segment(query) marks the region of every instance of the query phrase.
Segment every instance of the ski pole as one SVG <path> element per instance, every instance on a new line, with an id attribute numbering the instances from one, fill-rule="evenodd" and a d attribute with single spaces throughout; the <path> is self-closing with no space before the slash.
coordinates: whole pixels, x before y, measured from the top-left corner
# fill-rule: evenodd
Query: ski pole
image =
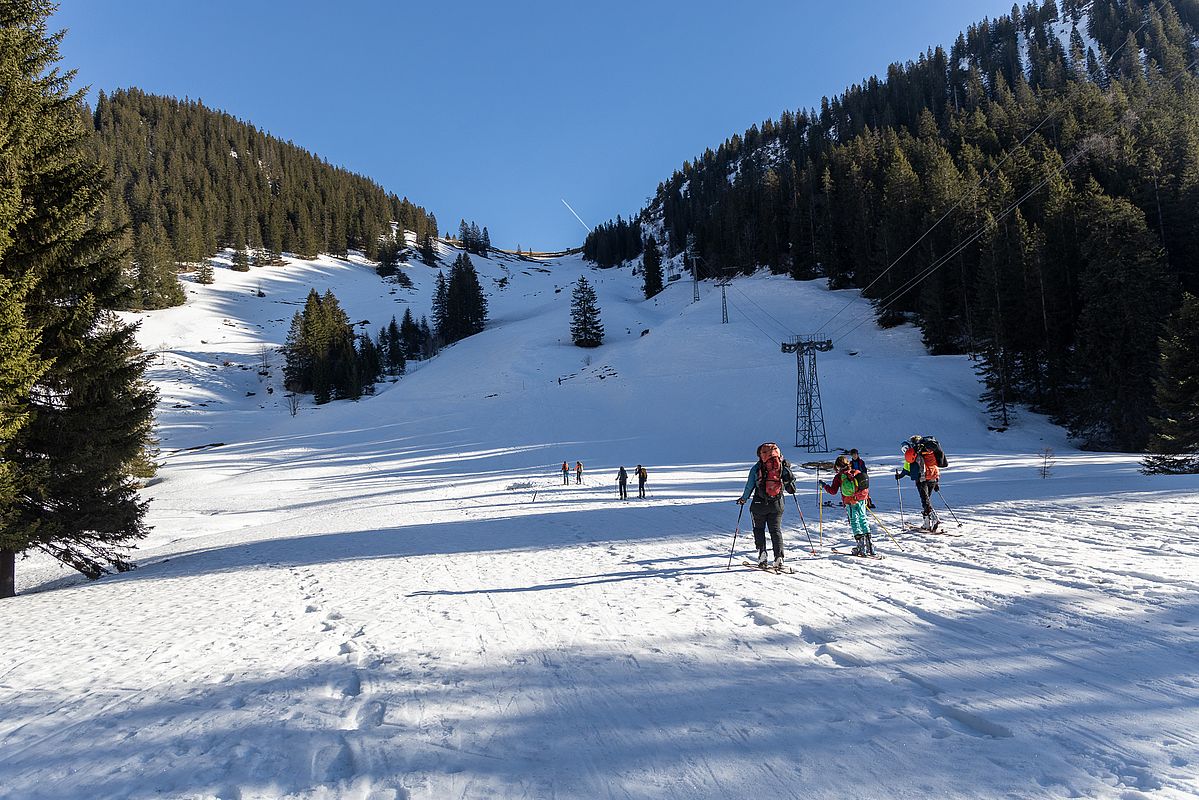
<path id="1" fill-rule="evenodd" d="M 822 524 L 823 514 L 823 501 L 822 492 L 820 484 L 820 467 L 816 466 L 816 483 L 818 511 L 818 537 L 822 548 L 823 546 Z"/>
<path id="2" fill-rule="evenodd" d="M 883 525 L 874 511 L 867 508 L 867 510 L 874 519 L 877 525 L 884 530 L 884 531 L 902 552 L 904 549 L 886 527 Z"/>
<path id="3" fill-rule="evenodd" d="M 810 552 L 813 556 L 817 555 L 815 548 L 811 540 L 809 531 L 808 531 L 802 510 L 799 504 L 797 494 L 793 494 L 793 496 L 805 534 L 809 543 Z"/>
<path id="4" fill-rule="evenodd" d="M 902 493 L 899 478 L 896 481 L 898 500 L 902 526 L 906 529 L 908 526 L 905 519 L 902 501 Z"/>
<path id="5" fill-rule="evenodd" d="M 945 499 L 939 488 L 936 491 L 936 492 L 951 514 L 954 518 L 959 528 L 963 527 L 961 521 L 957 517 L 953 510 L 949 505 Z"/>
<path id="6" fill-rule="evenodd" d="M 726 567 L 726 571 L 731 568 L 732 559 L 735 549 L 736 542 L 739 532 L 739 526 L 744 511 L 744 507 L 743 503 L 740 507 L 734 536 L 733 545 L 730 551 L 729 562 Z"/>

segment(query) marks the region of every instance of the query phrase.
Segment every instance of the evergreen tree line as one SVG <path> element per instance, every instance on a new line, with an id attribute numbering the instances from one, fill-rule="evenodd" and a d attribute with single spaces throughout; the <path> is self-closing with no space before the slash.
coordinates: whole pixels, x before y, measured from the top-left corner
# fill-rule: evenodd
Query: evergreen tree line
<path id="1" fill-rule="evenodd" d="M 487 320 L 487 301 L 472 262 L 466 253 L 460 253 L 452 263 L 448 280 L 443 272 L 439 272 L 436 280 L 432 308 L 433 325 L 439 345 L 447 345 L 483 331 Z"/>
<path id="2" fill-rule="evenodd" d="M 585 239 L 583 247 L 583 255 L 585 259 L 595 262 L 600 267 L 611 267 L 638 257 L 641 253 L 643 248 L 640 219 L 623 220 L 619 215 L 615 222 L 604 223 L 594 228 Z"/>
<path id="3" fill-rule="evenodd" d="M 1181 292 L 1199 288 L 1199 83 L 1194 73 L 1199 6 L 1196 0 L 1096 0 L 1061 4 L 1048 1 L 972 27 L 947 51 L 937 47 L 808 111 L 785 112 L 687 163 L 660 187 L 641 218 L 662 220 L 667 255 L 677 255 L 692 241 L 701 276 L 714 277 L 720 267 L 768 268 L 801 279 L 825 277 L 833 288 L 864 288 L 884 326 L 914 319 L 933 353 L 972 353 L 978 357 L 989 405 L 1000 428 L 1015 402 L 1054 414 L 1085 446 L 1137 450 L 1148 444 L 1158 409 L 1151 387 L 1158 376 L 1163 326 L 1180 304 Z M 628 223 L 598 227 L 585 246 L 588 257 L 603 265 L 625 252 Z"/>
<path id="4" fill-rule="evenodd" d="M 458 243 L 467 251 L 485 258 L 492 247 L 488 230 L 485 226 L 480 230 L 479 226 L 473 221 L 468 224 L 465 220 L 460 220 L 458 236 Z"/>
<path id="5" fill-rule="evenodd" d="M 375 383 L 386 378 L 396 378 L 405 374 L 408 361 L 430 357 L 433 338 L 424 319 L 418 324 L 407 309 L 401 324 L 394 317 L 372 337 L 365 331 L 358 333 L 333 293 L 327 290 L 323 296 L 311 289 L 303 310 L 294 315 L 285 345 L 281 348 L 285 359 L 284 384 L 289 391 L 313 394 L 315 402 L 321 404 L 340 399 L 359 399 L 364 394 L 373 394 Z"/>
<path id="6" fill-rule="evenodd" d="M 257 253 L 267 263 L 286 251 L 306 258 L 322 252 L 344 256 L 349 248 L 361 249 L 372 261 L 378 258 L 378 246 L 393 221 L 415 234 L 419 247 L 431 249 L 439 227 L 433 214 L 386 191 L 373 181 L 333 166 L 300 147 L 267 134 L 249 124 L 194 101 L 151 95 L 134 88 L 99 96 L 91 118 L 93 155 L 107 166 L 110 189 L 104 201 L 104 216 L 110 227 L 128 226 L 132 256 L 127 279 L 133 289 L 127 302 L 134 308 L 158 308 L 183 302 L 175 277 L 174 262 L 198 262 L 226 247 Z"/>
<path id="7" fill-rule="evenodd" d="M 59 69 L 61 33 L 50 33 L 46 24 L 55 7 L 51 0 L 1 0 L 0 9 L 0 174 L 0 424 L 0 598 L 15 594 L 16 556 L 35 549 L 91 577 L 132 567 L 123 550 L 145 536 L 145 503 L 137 497 L 139 479 L 153 473 L 151 429 L 156 393 L 144 379 L 147 357 L 136 346 L 133 326 L 123 324 L 112 311 L 130 303 L 130 288 L 121 272 L 128 254 L 118 233 L 104 217 L 109 196 L 104 171 L 95 158 L 82 93 L 70 90 L 71 73 Z"/>

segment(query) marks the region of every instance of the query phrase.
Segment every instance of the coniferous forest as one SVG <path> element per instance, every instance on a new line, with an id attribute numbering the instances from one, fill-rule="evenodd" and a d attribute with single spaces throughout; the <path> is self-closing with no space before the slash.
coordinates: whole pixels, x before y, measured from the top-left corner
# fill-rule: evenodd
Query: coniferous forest
<path id="1" fill-rule="evenodd" d="M 183 302 L 175 280 L 174 262 L 197 262 L 225 247 L 263 252 L 266 258 L 288 252 L 311 258 L 322 252 L 343 256 L 350 248 L 362 250 L 368 258 L 377 259 L 380 240 L 390 234 L 392 220 L 415 235 L 422 253 L 430 252 L 438 230 L 436 218 L 422 208 L 385 191 L 373 181 L 335 167 L 298 146 L 269 135 L 229 115 L 206 107 L 202 102 L 161 97 L 130 89 L 99 95 L 92 118 L 94 156 L 107 167 L 110 190 L 104 207 L 111 226 L 127 228 L 132 254 L 128 279 L 133 291 L 128 302 L 134 308 L 157 308 Z"/>
<path id="2" fill-rule="evenodd" d="M 939 46 L 822 102 L 819 109 L 788 111 L 708 150 L 664 181 L 638 219 L 599 226 L 586 242 L 585 255 L 605 267 L 639 255 L 642 229 L 657 232 L 669 258 L 692 246 L 701 276 L 766 267 L 798 279 L 825 278 L 832 288 L 857 287 L 874 301 L 879 325 L 916 321 L 931 352 L 975 355 L 995 426 L 1002 428 L 1018 403 L 1051 414 L 1088 448 L 1139 449 L 1170 437 L 1153 436 L 1162 338 L 1186 291 L 1199 292 L 1199 0 L 1048 0 L 1014 7 L 1009 15 L 973 25 L 947 50 Z M 850 328 L 839 321 L 823 333 L 835 339 Z"/>

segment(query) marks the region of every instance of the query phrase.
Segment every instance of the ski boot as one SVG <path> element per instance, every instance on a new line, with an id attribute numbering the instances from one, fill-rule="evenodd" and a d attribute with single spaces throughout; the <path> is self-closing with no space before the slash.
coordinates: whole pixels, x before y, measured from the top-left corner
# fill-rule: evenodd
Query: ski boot
<path id="1" fill-rule="evenodd" d="M 871 535 L 867 533 L 864 537 L 864 543 L 865 555 L 874 556 L 875 552 L 873 547 Z"/>
<path id="2" fill-rule="evenodd" d="M 767 568 L 769 564 L 766 551 L 761 549 L 758 553 L 758 567 L 762 569 Z"/>
<path id="3" fill-rule="evenodd" d="M 856 545 L 851 551 L 851 555 L 857 556 L 861 556 L 865 555 L 863 539 L 866 538 L 859 534 L 854 534 Z"/>
<path id="4" fill-rule="evenodd" d="M 784 568 L 784 557 L 781 555 L 775 559 L 774 564 L 774 569 L 781 572 Z"/>
<path id="5" fill-rule="evenodd" d="M 928 531 L 932 531 L 933 529 L 930 514 L 922 514 L 922 523 L 919 530 Z"/>
<path id="6" fill-rule="evenodd" d="M 941 522 L 935 510 L 930 516 L 931 527 L 928 529 L 932 532 L 940 532 L 942 528 Z"/>

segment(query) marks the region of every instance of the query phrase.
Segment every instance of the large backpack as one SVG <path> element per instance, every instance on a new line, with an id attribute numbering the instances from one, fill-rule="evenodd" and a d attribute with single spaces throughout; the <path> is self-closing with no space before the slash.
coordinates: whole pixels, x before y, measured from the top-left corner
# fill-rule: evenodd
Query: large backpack
<path id="1" fill-rule="evenodd" d="M 935 437 L 927 436 L 922 438 L 921 443 L 924 448 L 933 452 L 936 462 L 938 468 L 945 468 L 948 466 L 947 459 L 943 450 Z"/>
<path id="2" fill-rule="evenodd" d="M 771 465 L 771 461 L 759 462 L 757 486 L 763 497 L 767 499 L 772 500 L 780 497 L 783 490 L 783 482 L 782 478 L 783 468 L 783 462 L 780 458 L 775 465 Z"/>
<path id="3" fill-rule="evenodd" d="M 788 477 L 790 466 L 786 459 L 780 459 L 777 468 L 770 468 L 764 463 L 759 463 L 758 479 L 757 486 L 761 494 L 765 499 L 774 500 L 780 497 L 784 489 L 790 493 L 794 494 L 796 490 L 793 473 Z"/>

